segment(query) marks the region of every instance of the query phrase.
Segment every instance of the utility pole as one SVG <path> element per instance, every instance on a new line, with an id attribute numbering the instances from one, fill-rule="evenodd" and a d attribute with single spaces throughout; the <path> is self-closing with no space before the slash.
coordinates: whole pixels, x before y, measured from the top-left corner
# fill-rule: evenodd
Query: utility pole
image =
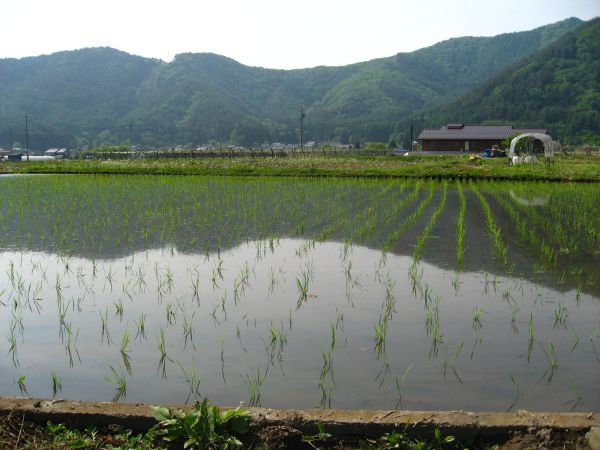
<path id="1" fill-rule="evenodd" d="M 410 129 L 410 144 L 409 151 L 412 151 L 413 149 L 413 124 L 411 124 Z"/>
<path id="2" fill-rule="evenodd" d="M 130 123 L 129 128 L 129 156 L 131 159 L 132 141 L 132 126 Z"/>
<path id="3" fill-rule="evenodd" d="M 306 115 L 302 105 L 300 113 L 300 144 L 301 150 L 303 153 L 303 124 L 305 116 Z"/>
<path id="4" fill-rule="evenodd" d="M 219 153 L 221 156 L 222 152 L 222 119 L 219 119 L 219 130 L 218 128 L 219 134 Z"/>
<path id="5" fill-rule="evenodd" d="M 25 122 L 26 140 L 26 144 L 27 160 L 29 163 L 29 143 L 28 124 L 28 116 L 29 115 L 25 114 Z"/>

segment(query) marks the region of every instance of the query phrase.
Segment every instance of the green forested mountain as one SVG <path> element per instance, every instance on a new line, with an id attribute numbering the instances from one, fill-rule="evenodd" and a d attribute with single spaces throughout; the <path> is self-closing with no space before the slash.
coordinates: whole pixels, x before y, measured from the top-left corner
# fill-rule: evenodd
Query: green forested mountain
<path id="1" fill-rule="evenodd" d="M 58 145 L 76 147 L 128 143 L 130 126 L 134 144 L 161 146 L 183 143 L 203 143 L 213 140 L 249 145 L 270 141 L 297 142 L 300 106 L 306 110 L 305 140 L 386 140 L 402 120 L 415 112 L 432 108 L 457 98 L 512 64 L 551 44 L 582 23 L 577 19 L 570 19 L 530 31 L 506 34 L 490 38 L 455 38 L 418 51 L 341 67 L 321 67 L 297 70 L 276 70 L 245 66 L 228 58 L 212 54 L 180 54 L 170 63 L 134 56 L 109 48 L 95 48 L 22 59 L 0 59 L 0 147 L 17 141 L 24 145 L 24 114 L 29 114 L 30 146 L 35 149 Z"/>
<path id="2" fill-rule="evenodd" d="M 551 134 L 563 142 L 575 144 L 587 143 L 600 145 L 600 19 L 594 19 L 568 33 L 548 47 L 535 53 L 524 60 L 493 77 L 459 99 L 447 105 L 417 116 L 414 120 L 420 125 L 436 127 L 451 121 L 490 124 L 504 123 L 524 127 L 538 127 L 549 128 Z"/>

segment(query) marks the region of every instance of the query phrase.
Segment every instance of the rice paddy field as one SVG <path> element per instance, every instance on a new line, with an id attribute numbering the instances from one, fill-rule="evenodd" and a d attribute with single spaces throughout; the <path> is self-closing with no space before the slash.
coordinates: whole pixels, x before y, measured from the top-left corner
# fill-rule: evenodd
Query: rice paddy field
<path id="1" fill-rule="evenodd" d="M 87 400 L 159 403 L 189 403 L 204 396 L 221 405 L 247 404 L 279 408 L 431 409 L 573 411 L 598 410 L 600 396 L 600 185 L 536 182 L 472 182 L 388 179 L 184 177 L 168 176 L 34 175 L 0 176 L 0 394 Z"/>

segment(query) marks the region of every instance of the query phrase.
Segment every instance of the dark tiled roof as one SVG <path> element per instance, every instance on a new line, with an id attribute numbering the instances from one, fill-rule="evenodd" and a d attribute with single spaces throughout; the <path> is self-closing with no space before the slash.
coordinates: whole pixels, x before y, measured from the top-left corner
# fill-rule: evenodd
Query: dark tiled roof
<path id="1" fill-rule="evenodd" d="M 438 129 L 431 129 L 427 128 L 422 130 L 417 139 L 421 140 L 425 139 L 432 140 L 450 140 L 454 139 L 461 140 L 466 140 L 505 139 L 517 133 L 540 133 L 547 134 L 548 129 L 532 129 L 514 128 L 509 125 L 465 125 L 459 128 L 451 125 L 450 128 L 446 125 Z"/>

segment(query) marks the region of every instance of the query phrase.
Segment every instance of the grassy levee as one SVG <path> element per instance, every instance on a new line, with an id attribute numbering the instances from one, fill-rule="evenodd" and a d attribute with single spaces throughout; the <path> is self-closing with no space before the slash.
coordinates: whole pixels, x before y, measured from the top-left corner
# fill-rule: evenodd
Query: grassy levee
<path id="1" fill-rule="evenodd" d="M 52 161 L 38 162 L 0 162 L 0 173 L 123 174 L 251 176 L 291 176 L 324 177 L 330 176 L 419 178 L 525 180 L 568 181 L 600 182 L 600 157 L 585 155 L 567 156 L 556 156 L 554 164 L 508 166 L 505 158 L 470 160 L 468 155 L 414 155 L 406 157 L 316 156 L 278 158 L 229 158 L 225 157 L 182 159 L 89 160 Z"/>

